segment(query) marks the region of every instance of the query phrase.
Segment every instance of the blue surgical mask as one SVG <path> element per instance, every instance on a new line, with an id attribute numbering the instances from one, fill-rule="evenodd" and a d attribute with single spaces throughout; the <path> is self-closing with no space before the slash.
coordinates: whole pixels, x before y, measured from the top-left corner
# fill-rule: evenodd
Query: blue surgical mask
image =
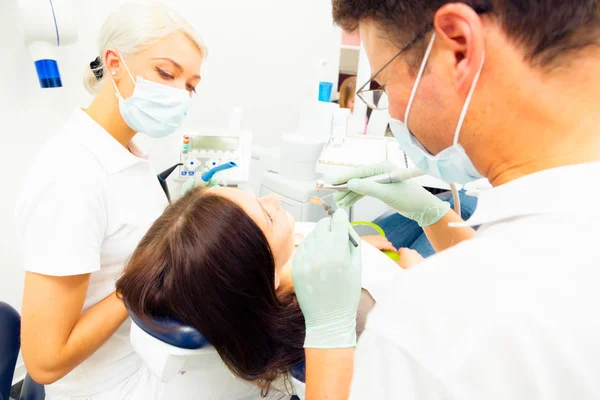
<path id="1" fill-rule="evenodd" d="M 143 133 L 152 138 L 163 138 L 173 133 L 181 126 L 190 103 L 190 96 L 188 91 L 171 87 L 143 79 L 139 76 L 136 81 L 123 60 L 126 69 L 135 86 L 132 96 L 126 99 L 122 97 L 114 81 L 113 82 L 119 102 L 120 113 L 128 126 L 135 131 Z"/>
<path id="2" fill-rule="evenodd" d="M 421 80 L 437 34 L 433 33 L 409 100 L 406 111 L 404 122 L 391 118 L 390 127 L 401 148 L 416 166 L 428 174 L 438 178 L 449 184 L 457 183 L 464 184 L 482 178 L 481 174 L 477 171 L 464 149 L 458 142 L 461 129 L 476 86 L 482 70 L 485 57 L 482 56 L 481 65 L 475 77 L 465 102 L 455 131 L 453 145 L 443 150 L 436 155 L 431 154 L 408 129 L 409 114 L 418 87 Z"/>

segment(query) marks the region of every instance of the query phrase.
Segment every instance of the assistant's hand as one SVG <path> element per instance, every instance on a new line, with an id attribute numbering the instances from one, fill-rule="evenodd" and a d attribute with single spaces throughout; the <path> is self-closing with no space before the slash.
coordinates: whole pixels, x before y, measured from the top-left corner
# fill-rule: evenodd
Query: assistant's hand
<path id="1" fill-rule="evenodd" d="M 196 186 L 196 182 L 195 178 L 189 178 L 182 186 L 182 187 L 180 195 L 183 196 L 192 189 Z M 218 186 L 218 180 L 216 176 L 213 176 L 208 183 L 203 187 L 205 187 L 209 188 Z"/>
<path id="2" fill-rule="evenodd" d="M 305 348 L 347 348 L 356 346 L 356 317 L 361 291 L 361 256 L 360 239 L 350 225 L 347 213 L 341 208 L 332 217 L 321 220 L 299 247 L 293 261 L 292 274 L 296 295 L 305 318 L 306 329 Z M 349 232 L 360 246 L 355 248 L 348 239 Z"/>
<path id="3" fill-rule="evenodd" d="M 407 248 L 402 248 L 398 250 L 400 258 L 397 262 L 398 265 L 404 269 L 409 269 L 422 262 L 425 260 L 417 251 Z"/>
<path id="4" fill-rule="evenodd" d="M 388 251 L 397 252 L 397 249 L 393 245 L 386 237 L 378 235 L 371 235 L 367 236 L 362 236 L 361 239 L 381 251 Z"/>
<path id="5" fill-rule="evenodd" d="M 348 182 L 349 191 L 337 192 L 334 197 L 339 207 L 349 207 L 355 203 L 364 196 L 374 197 L 384 202 L 404 216 L 417 222 L 422 228 L 435 224 L 449 211 L 450 205 L 430 193 L 413 180 L 390 184 L 381 184 L 365 179 L 371 177 L 392 172 L 399 168 L 390 162 L 385 162 L 355 169 L 344 175 L 334 178 L 332 184 Z"/>

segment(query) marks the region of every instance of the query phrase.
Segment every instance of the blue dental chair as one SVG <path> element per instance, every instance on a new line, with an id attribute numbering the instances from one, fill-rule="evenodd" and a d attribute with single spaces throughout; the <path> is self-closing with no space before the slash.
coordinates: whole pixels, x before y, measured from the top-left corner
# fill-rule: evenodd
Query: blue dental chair
<path id="1" fill-rule="evenodd" d="M 14 372 L 20 348 L 20 316 L 13 307 L 3 302 L 0 302 L 0 396 L 0 400 L 11 400 L 10 394 Z M 45 397 L 44 387 L 33 381 L 29 375 L 27 375 L 23 384 L 20 395 L 20 400 L 43 400 Z"/>
<path id="2" fill-rule="evenodd" d="M 182 374 L 189 370 L 202 369 L 209 369 L 222 361 L 216 351 L 197 330 L 174 319 L 153 319 L 137 316 L 130 311 L 129 314 L 132 320 L 130 335 L 130 340 L 134 348 L 150 369 L 162 382 L 169 382 L 178 374 Z"/>
<path id="3" fill-rule="evenodd" d="M 170 381 L 178 374 L 183 374 L 188 371 L 197 370 L 209 371 L 213 368 L 222 366 L 222 361 L 217 352 L 195 328 L 174 319 L 165 319 L 141 318 L 129 311 L 132 321 L 130 333 L 130 340 L 135 350 L 155 376 L 165 383 Z M 292 369 L 292 376 L 297 380 L 304 383 L 304 362 Z"/>

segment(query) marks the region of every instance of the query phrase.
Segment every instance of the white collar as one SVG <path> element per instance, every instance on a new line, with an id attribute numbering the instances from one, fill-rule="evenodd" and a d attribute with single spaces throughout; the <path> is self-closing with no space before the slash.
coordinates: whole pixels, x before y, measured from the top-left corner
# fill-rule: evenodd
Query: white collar
<path id="1" fill-rule="evenodd" d="M 593 193 L 600 193 L 600 162 L 589 163 L 555 168 L 534 173 L 497 187 L 481 191 L 478 196 L 478 204 L 476 210 L 467 222 L 449 224 L 453 227 L 477 226 L 529 215 L 558 214 L 579 214 L 583 213 L 600 216 L 600 198 Z"/>
<path id="2" fill-rule="evenodd" d="M 74 138 L 93 154 L 108 174 L 112 174 L 126 169 L 140 162 L 147 162 L 148 157 L 133 140 L 129 143 L 127 149 L 122 145 L 103 128 L 98 124 L 85 112 L 81 109 L 77 108 L 73 112 L 72 116 L 67 125 L 69 131 L 73 134 Z"/>

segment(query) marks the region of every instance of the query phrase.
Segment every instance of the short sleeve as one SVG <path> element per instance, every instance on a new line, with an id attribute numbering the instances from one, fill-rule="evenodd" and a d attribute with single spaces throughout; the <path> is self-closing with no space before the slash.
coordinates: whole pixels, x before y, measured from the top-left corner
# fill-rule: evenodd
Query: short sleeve
<path id="1" fill-rule="evenodd" d="M 368 399 L 441 400 L 448 397 L 441 395 L 440 386 L 431 373 L 423 368 L 410 356 L 383 337 L 367 328 L 359 340 L 355 355 L 354 373 L 352 382 L 350 400 Z"/>
<path id="2" fill-rule="evenodd" d="M 48 182 L 40 188 L 26 188 L 21 196 L 21 203 L 16 214 L 16 222 L 23 241 L 24 267 L 26 271 L 53 276 L 68 276 L 86 274 L 100 270 L 100 252 L 107 226 L 107 215 L 105 199 L 105 179 L 81 180 L 62 179 Z"/>

